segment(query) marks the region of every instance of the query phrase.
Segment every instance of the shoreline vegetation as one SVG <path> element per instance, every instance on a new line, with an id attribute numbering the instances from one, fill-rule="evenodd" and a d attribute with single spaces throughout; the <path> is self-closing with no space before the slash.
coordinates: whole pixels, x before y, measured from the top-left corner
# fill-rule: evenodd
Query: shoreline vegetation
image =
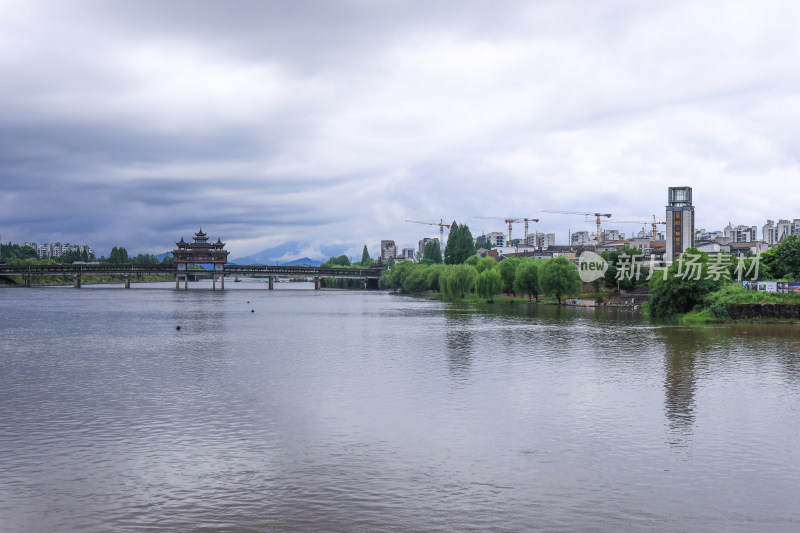
<path id="1" fill-rule="evenodd" d="M 690 248 L 667 268 L 650 272 L 643 266 L 639 277 L 632 279 L 616 268 L 622 258 L 638 254 L 640 250 L 628 249 L 602 254 L 609 267 L 603 276 L 589 284 L 582 283 L 576 264 L 563 257 L 543 259 L 510 257 L 498 262 L 491 257 L 479 258 L 472 251 L 457 261 L 445 250 L 445 264 L 438 258 L 423 257 L 418 263 L 407 261 L 391 266 L 380 278 L 379 288 L 412 295 L 426 295 L 446 301 L 493 301 L 552 303 L 560 305 L 641 307 L 644 316 L 688 325 L 742 321 L 800 321 L 800 294 L 780 293 L 748 290 L 733 280 L 745 278 L 749 281 L 791 281 L 800 279 L 800 236 L 793 235 L 786 238 L 782 243 L 759 256 L 740 259 L 720 254 L 712 255 Z"/>
<path id="2" fill-rule="evenodd" d="M 75 279 L 71 276 L 44 276 L 42 277 L 33 277 L 33 284 L 36 286 L 72 286 Z M 89 276 L 85 275 L 81 277 L 81 285 L 87 285 L 124 283 L 125 278 L 121 276 Z M 144 283 L 155 282 L 174 281 L 174 276 L 143 276 L 139 277 L 131 276 L 131 283 Z M 22 277 L 14 275 L 0 278 L 0 287 L 22 287 Z"/>

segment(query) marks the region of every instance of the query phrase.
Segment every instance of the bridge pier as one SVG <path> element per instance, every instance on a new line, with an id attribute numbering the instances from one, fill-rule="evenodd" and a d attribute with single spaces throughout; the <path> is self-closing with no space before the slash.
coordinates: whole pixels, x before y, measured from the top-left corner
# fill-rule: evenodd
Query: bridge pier
<path id="1" fill-rule="evenodd" d="M 220 279 L 221 285 L 221 289 L 219 289 L 223 291 L 225 290 L 224 285 L 224 281 L 225 277 L 224 274 L 223 274 Z"/>
<path id="2" fill-rule="evenodd" d="M 22 277 L 23 283 L 23 287 L 30 288 L 32 285 L 31 275 L 27 274 L 23 274 Z"/>
<path id="3" fill-rule="evenodd" d="M 181 278 L 183 279 L 184 283 L 184 290 L 188 290 L 188 278 L 189 278 L 188 274 L 176 274 L 176 290 L 180 290 L 180 284 Z"/>
<path id="4" fill-rule="evenodd" d="M 212 276 L 212 291 L 216 290 L 216 284 L 217 276 L 218 275 L 214 274 Z"/>
<path id="5" fill-rule="evenodd" d="M 79 275 L 75 275 L 74 278 L 74 288 L 81 288 L 81 278 Z"/>
<path id="6" fill-rule="evenodd" d="M 269 276 L 268 279 L 268 289 L 270 290 L 274 290 L 274 278 L 273 276 Z"/>
<path id="7" fill-rule="evenodd" d="M 319 277 L 315 277 L 314 280 L 314 289 L 316 290 L 320 290 L 321 288 L 321 282 Z"/>
<path id="8" fill-rule="evenodd" d="M 366 279 L 362 279 L 360 285 L 362 290 L 366 290 L 367 288 L 367 281 Z"/>
<path id="9" fill-rule="evenodd" d="M 125 284 L 124 288 L 126 289 L 130 289 L 131 277 L 130 273 L 129 275 L 125 275 Z"/>

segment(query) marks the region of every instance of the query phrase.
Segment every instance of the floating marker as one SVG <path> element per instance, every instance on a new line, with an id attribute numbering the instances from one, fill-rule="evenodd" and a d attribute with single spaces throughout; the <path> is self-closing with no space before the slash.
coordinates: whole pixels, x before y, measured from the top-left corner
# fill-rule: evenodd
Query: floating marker
<path id="1" fill-rule="evenodd" d="M 251 309 L 251 313 L 254 313 L 254 311 L 255 310 Z"/>
<path id="2" fill-rule="evenodd" d="M 250 302 L 251 301 L 247 301 L 248 305 Z"/>
<path id="3" fill-rule="evenodd" d="M 176 325 L 176 330 L 181 330 L 181 326 L 179 324 L 177 327 Z"/>

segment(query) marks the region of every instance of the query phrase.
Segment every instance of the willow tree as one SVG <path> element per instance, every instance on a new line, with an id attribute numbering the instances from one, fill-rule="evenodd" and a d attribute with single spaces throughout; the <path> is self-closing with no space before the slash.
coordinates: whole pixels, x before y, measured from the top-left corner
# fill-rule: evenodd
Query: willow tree
<path id="1" fill-rule="evenodd" d="M 577 296 L 580 292 L 582 288 L 582 283 L 576 265 L 564 257 L 560 256 L 547 261 L 542 269 L 540 282 L 544 293 L 556 297 L 559 305 L 563 296 Z"/>
<path id="2" fill-rule="evenodd" d="M 478 275 L 475 280 L 475 292 L 478 297 L 487 299 L 489 303 L 492 303 L 494 295 L 500 292 L 503 288 L 503 280 L 500 273 L 497 269 L 491 268 L 485 270 Z"/>

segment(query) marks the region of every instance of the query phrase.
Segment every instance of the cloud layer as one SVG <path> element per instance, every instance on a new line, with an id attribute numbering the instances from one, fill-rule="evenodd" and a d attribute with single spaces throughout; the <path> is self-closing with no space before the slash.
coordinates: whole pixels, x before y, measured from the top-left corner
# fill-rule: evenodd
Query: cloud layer
<path id="1" fill-rule="evenodd" d="M 729 222 L 761 226 L 767 218 L 800 217 L 800 195 L 793 187 L 798 175 L 799 35 L 794 26 L 800 11 L 794 2 L 360 2 L 0 2 L 0 231 L 3 240 L 65 241 L 87 243 L 102 251 L 119 244 L 134 252 L 161 252 L 199 228 L 226 240 L 235 257 L 288 241 L 308 242 L 310 251 L 334 244 L 359 257 L 364 242 L 377 254 L 380 239 L 393 238 L 401 248 L 437 232 L 404 219 L 469 222 L 473 232 L 503 230 L 503 223 L 472 219 L 475 215 L 542 218 L 538 229 L 557 233 L 559 242 L 566 241 L 568 229 L 593 229 L 583 218 L 542 214 L 542 209 L 601 210 L 623 218 L 663 214 L 668 185 L 693 186 L 698 228 L 720 229 Z"/>

